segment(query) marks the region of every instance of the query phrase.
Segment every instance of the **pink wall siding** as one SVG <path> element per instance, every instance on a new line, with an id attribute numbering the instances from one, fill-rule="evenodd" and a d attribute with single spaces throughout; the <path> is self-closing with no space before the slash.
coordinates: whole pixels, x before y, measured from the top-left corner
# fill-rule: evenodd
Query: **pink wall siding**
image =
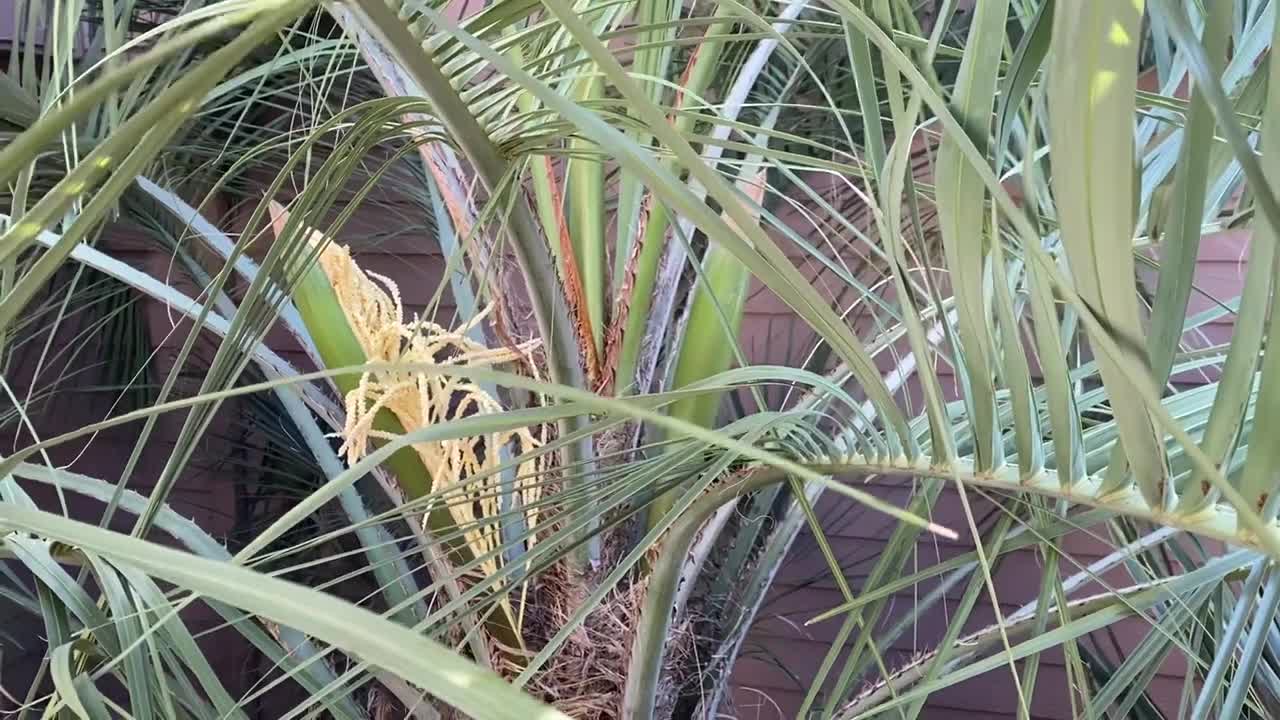
<path id="1" fill-rule="evenodd" d="M 803 531 L 785 562 L 768 600 L 752 630 L 751 639 L 734 672 L 739 718 L 794 718 L 809 682 L 836 636 L 839 618 L 806 627 L 808 619 L 844 602 L 811 535 Z M 888 518 L 864 509 L 845 497 L 826 494 L 819 505 L 824 528 L 843 567 L 845 578 L 855 593 L 879 557 L 893 523 Z M 923 716 L 929 718 L 1015 718 L 1017 695 L 1006 667 L 933 695 Z M 1247 233 L 1232 231 L 1205 238 L 1197 265 L 1196 286 L 1189 313 L 1194 314 L 1238 293 L 1248 242 Z M 974 548 L 954 489 L 944 491 L 933 519 L 961 533 L 959 542 L 923 536 L 917 544 L 917 563 L 907 563 L 909 573 Z M 772 338 L 797 321 L 764 289 L 753 297 L 743 335 L 747 349 L 764 348 L 769 362 L 781 362 L 779 343 Z M 994 577 L 1002 611 L 1008 613 L 1035 598 L 1041 574 L 1040 559 L 1032 551 L 1017 551 L 1006 560 Z M 939 604 L 896 642 L 885 662 L 891 669 L 936 646 L 946 628 L 945 620 L 959 603 L 965 582 L 947 594 L 946 607 Z M 1044 655 L 1031 714 L 1045 720 L 1065 720 L 1071 716 L 1064 662 L 1060 651 Z M 1060 566 L 1065 578 L 1115 549 L 1102 539 L 1076 532 L 1059 543 L 1066 555 Z M 1185 666 L 1181 658 L 1171 658 L 1161 669 L 1155 685 L 1158 696 L 1176 705 Z M 1186 348 L 1206 347 L 1229 340 L 1231 327 L 1229 316 L 1183 338 Z M 1126 652 L 1143 637 L 1145 621 L 1135 620 L 1117 625 L 1114 634 Z M 991 601 L 984 591 L 964 632 L 982 629 L 995 621 Z M 904 506 L 908 496 L 900 481 L 876 481 L 878 494 Z M 908 590 L 896 595 L 886 626 L 905 614 L 916 596 Z M 1216 379 L 1216 373 L 1209 371 L 1175 375 L 1177 384 L 1189 386 Z M 937 369 L 945 391 L 953 397 L 957 393 L 950 369 L 943 364 Z M 1115 588 L 1134 582 L 1120 570 L 1104 576 Z M 919 403 L 919 385 L 913 382 L 905 391 Z M 990 504 L 976 504 L 977 519 L 982 520 Z M 1098 632 L 1100 643 L 1110 651 L 1111 636 Z M 921 584 L 917 595 L 923 596 L 937 584 Z"/>
<path id="2" fill-rule="evenodd" d="M 212 537 L 222 540 L 232 531 L 237 510 L 235 486 L 241 462 L 251 462 L 246 450 L 233 441 L 234 405 L 219 414 L 210 432 L 203 438 L 194 459 L 171 493 L 170 504 L 181 515 L 195 519 Z M 60 391 L 32 416 L 40 438 L 46 439 L 112 415 L 115 394 L 92 390 L 101 382 L 93 366 L 67 378 Z M 140 424 L 116 427 L 51 449 L 48 456 L 55 465 L 114 483 L 121 477 L 139 434 Z M 223 627 L 220 619 L 202 605 L 194 605 L 182 615 L 208 652 L 211 662 L 233 693 L 248 688 L 252 681 L 245 672 L 252 655 L 234 630 Z M 174 412 L 159 423 L 126 487 L 147 496 L 155 486 L 177 437 L 183 414 Z M 100 333 L 80 335 L 88 326 L 87 314 L 72 308 L 52 349 L 58 351 L 88 340 L 88 346 L 83 348 L 79 366 L 100 363 L 106 351 Z M 163 277 L 167 263 L 118 227 L 102 241 L 123 260 Z M 44 649 L 40 642 L 31 642 L 26 652 L 5 652 L 0 674 L 7 690 L 25 689 Z M 19 387 L 30 384 L 44 339 L 43 335 L 24 352 L 14 373 L 5 378 Z M 73 493 L 65 493 L 71 516 L 90 522 L 98 522 L 106 506 Z M 0 624 L 9 633 L 43 633 L 43 626 L 26 614 L 0 616 Z M 59 509 L 58 495 L 50 486 L 23 483 L 23 487 L 42 508 Z M 29 445 L 33 440 L 30 432 L 13 432 L 10 426 L 0 433 L 0 446 L 6 454 L 13 448 Z M 148 307 L 152 338 L 159 338 L 158 327 L 167 324 L 159 307 Z M 172 364 L 172 353 L 163 347 L 155 360 L 155 379 Z M 130 532 L 135 517 L 120 511 L 110 527 L 120 532 Z M 49 383 L 63 368 L 56 362 L 46 362 L 37 388 Z M 192 380 L 178 383 L 178 396 L 190 395 L 196 389 Z M 154 532 L 150 539 L 169 543 L 165 533 Z M 0 712 L 12 708 L 0 693 Z"/>

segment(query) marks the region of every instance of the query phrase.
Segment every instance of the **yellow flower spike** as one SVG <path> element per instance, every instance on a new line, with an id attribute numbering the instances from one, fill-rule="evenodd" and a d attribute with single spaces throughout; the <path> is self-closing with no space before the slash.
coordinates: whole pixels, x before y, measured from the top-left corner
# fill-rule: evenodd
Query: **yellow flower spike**
<path id="1" fill-rule="evenodd" d="M 453 331 L 419 318 L 406 322 L 399 290 L 391 279 L 361 270 L 345 248 L 329 242 L 318 260 L 356 337 L 371 362 L 416 364 L 435 363 L 477 367 L 516 361 L 537 346 L 536 340 L 513 348 L 492 349 L 466 336 L 465 332 L 486 313 Z M 483 436 L 417 443 L 412 446 L 431 475 L 434 492 L 444 492 L 444 502 L 476 557 L 485 557 L 480 566 L 486 576 L 498 572 L 500 539 L 496 523 L 488 523 L 501 512 L 498 499 L 501 477 L 487 472 L 501 464 L 500 447 L 512 447 L 516 457 L 528 455 L 542 443 L 527 427 Z M 385 407 L 409 430 L 480 413 L 501 413 L 504 407 L 484 389 L 464 379 L 391 369 L 365 373 L 357 387 L 346 395 L 347 416 L 342 450 L 352 463 L 366 453 L 369 439 L 381 437 L 373 428 L 374 416 Z M 536 503 L 542 494 L 533 482 L 543 468 L 543 460 L 537 459 L 518 464 L 516 491 L 522 503 L 528 530 L 536 529 L 538 518 Z"/>

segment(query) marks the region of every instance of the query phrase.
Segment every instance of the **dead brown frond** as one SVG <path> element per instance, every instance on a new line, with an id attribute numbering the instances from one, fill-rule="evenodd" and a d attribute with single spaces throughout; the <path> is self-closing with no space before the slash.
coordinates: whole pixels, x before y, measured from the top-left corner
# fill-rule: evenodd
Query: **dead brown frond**
<path id="1" fill-rule="evenodd" d="M 618 588 L 595 607 L 578 630 L 567 640 L 548 664 L 529 684 L 528 689 L 571 717 L 580 720 L 611 720 L 620 716 L 621 707 L 633 636 L 645 591 L 644 582 Z M 544 646 L 568 621 L 581 605 L 584 583 L 564 565 L 558 565 L 541 575 L 532 600 L 526 631 L 531 647 Z"/>

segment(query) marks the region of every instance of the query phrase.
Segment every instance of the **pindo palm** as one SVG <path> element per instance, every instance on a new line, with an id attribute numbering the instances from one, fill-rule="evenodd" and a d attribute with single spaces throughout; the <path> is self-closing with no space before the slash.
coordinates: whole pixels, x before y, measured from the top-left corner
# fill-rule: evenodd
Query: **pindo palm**
<path id="1" fill-rule="evenodd" d="M 1277 525 L 1280 410 L 1275 176 L 1267 152 L 1280 142 L 1276 5 L 1265 0 L 1112 2 L 843 0 L 756 2 L 493 0 L 486 3 L 272 0 L 129 4 L 18 1 L 0 92 L 4 218 L 0 247 L 0 332 L 6 452 L 0 459 L 0 607 L 22 620 L 0 626 L 3 657 L 27 651 L 2 693 L 20 717 L 630 718 L 753 717 L 752 698 L 794 717 L 1039 716 L 1050 698 L 1073 717 L 1273 717 L 1280 706 L 1280 529 Z M 217 505 L 227 511 L 190 518 L 193 497 Z M 978 700 L 955 689 L 988 682 Z"/>

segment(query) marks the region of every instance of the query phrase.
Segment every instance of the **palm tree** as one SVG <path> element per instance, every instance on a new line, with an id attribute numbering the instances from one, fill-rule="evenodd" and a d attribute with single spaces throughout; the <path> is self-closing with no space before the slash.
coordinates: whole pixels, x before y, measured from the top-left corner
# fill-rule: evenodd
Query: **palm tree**
<path id="1" fill-rule="evenodd" d="M 0 318 L 8 424 L 19 439 L 0 462 L 3 598 L 43 632 L 22 715 L 87 717 L 243 717 L 278 684 L 306 694 L 285 716 L 712 717 L 724 711 L 733 663 L 793 539 L 807 529 L 844 601 L 814 619 L 839 618 L 839 629 L 795 713 L 804 718 L 917 717 L 934 692 L 994 671 L 1028 718 L 1043 654 L 1063 650 L 1074 717 L 1267 717 L 1279 701 L 1276 449 L 1262 440 L 1280 430 L 1280 355 L 1270 351 L 1279 209 L 1260 150 L 1280 141 L 1280 109 L 1268 88 L 1276 9 L 1267 1 L 1070 3 L 1042 0 L 705 3 L 502 0 L 485 5 L 277 0 L 103 4 L 17 2 L 7 71 L 0 79 L 5 218 L 0 243 Z M 229 547 L 173 509 L 174 491 L 225 409 L 247 401 L 268 419 L 250 442 L 288 448 L 299 494 Z M 162 373 L 118 323 L 90 322 L 125 404 L 50 434 L 42 402 L 66 390 L 43 370 L 73 316 L 104 303 L 107 297 L 145 297 L 188 321 Z M 407 309 L 397 289 L 341 244 L 358 216 L 397 224 L 404 207 L 446 259 L 426 309 Z M 851 588 L 815 504 L 823 492 L 840 493 L 897 523 L 864 583 Z M 740 342 L 752 283 L 814 332 L 814 343 L 784 366 L 752 363 Z M 217 614 L 279 672 L 235 698 L 185 618 L 200 607 Z M 1244 281 L 1210 302 L 1196 267 L 1205 240 L 1226 229 L 1249 233 Z M 74 473 L 51 456 L 119 426 L 136 432 L 120 475 Z M 1035 600 L 1002 614 L 995 572 L 1005 558 L 1030 548 L 1042 562 Z M 961 587 L 938 646 L 904 664 L 885 656 L 893 641 Z M 148 274 L 107 239 L 120 226 L 139 227 L 177 271 Z M 929 534 L 973 541 L 960 556 L 908 570 L 916 540 Z M 1136 621 L 1143 639 L 1113 662 L 1086 642 L 1095 633 Z M 1061 539 L 1080 531 L 1109 540 L 1115 552 L 1075 569 Z M 152 488 L 129 487 L 147 449 L 164 430 L 174 437 Z M 1151 682 L 1169 657 L 1186 660 L 1181 698 L 1156 698 Z M 894 592 L 929 584 L 905 618 L 887 621 Z M 283 356 L 272 329 L 286 329 L 314 372 Z M 872 476 L 907 489 L 905 507 L 865 487 Z M 106 513 L 72 519 L 68 496 L 105 503 Z M 970 618 L 986 595 L 997 622 L 974 633 Z M 1232 326 L 1226 341 L 1209 337 L 1213 323 Z M 960 526 L 931 519 L 946 506 Z"/>

